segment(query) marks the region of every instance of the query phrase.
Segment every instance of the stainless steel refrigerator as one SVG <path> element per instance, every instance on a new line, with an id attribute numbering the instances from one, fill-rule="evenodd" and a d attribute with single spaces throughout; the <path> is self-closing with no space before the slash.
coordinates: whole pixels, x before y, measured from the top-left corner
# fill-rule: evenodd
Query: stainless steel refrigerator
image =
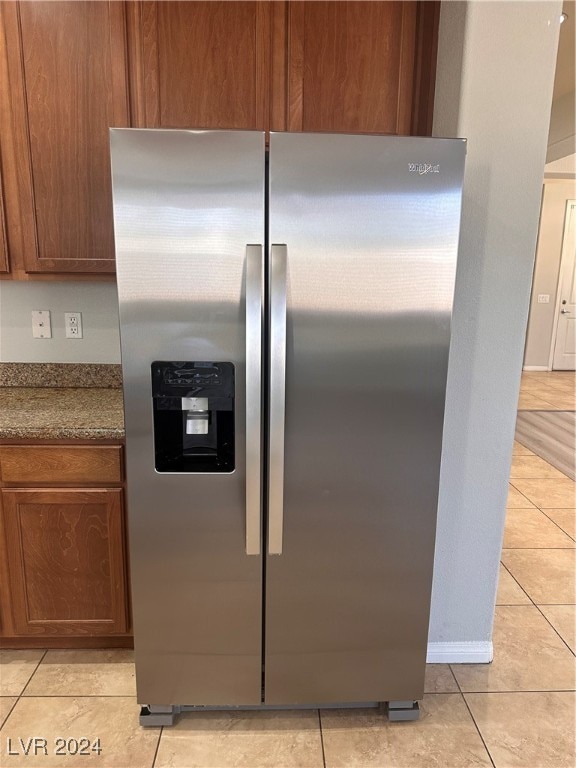
<path id="1" fill-rule="evenodd" d="M 465 152 L 464 140 L 272 132 L 267 152 L 262 132 L 112 129 L 111 134 L 115 228 L 125 401 L 128 518 L 138 700 L 143 724 L 169 723 L 181 707 L 388 703 L 391 719 L 415 718 L 424 681 L 448 355 Z"/>

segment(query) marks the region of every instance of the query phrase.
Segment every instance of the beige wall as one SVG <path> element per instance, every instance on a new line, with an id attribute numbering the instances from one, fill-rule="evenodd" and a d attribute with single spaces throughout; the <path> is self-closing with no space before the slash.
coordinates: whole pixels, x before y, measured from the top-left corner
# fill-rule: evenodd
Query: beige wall
<path id="1" fill-rule="evenodd" d="M 0 286 L 0 362 L 51 362 L 118 363 L 120 359 L 117 293 L 115 283 L 20 281 L 1 281 Z M 32 337 L 31 311 L 42 309 L 51 311 L 52 339 L 36 339 Z M 83 323 L 83 339 L 65 339 L 64 311 L 81 311 Z"/>
<path id="2" fill-rule="evenodd" d="M 548 367 L 552 338 L 565 217 L 567 200 L 576 198 L 576 180 L 556 179 L 545 179 L 544 185 L 531 300 L 524 360 L 524 368 Z M 538 294 L 549 294 L 550 300 L 548 304 L 539 304 L 537 300 Z"/>
<path id="3" fill-rule="evenodd" d="M 551 162 L 567 155 L 572 154 L 576 151 L 575 111 L 576 107 L 575 100 L 576 93 L 570 92 L 553 102 L 550 123 L 548 143 L 547 162 Z"/>

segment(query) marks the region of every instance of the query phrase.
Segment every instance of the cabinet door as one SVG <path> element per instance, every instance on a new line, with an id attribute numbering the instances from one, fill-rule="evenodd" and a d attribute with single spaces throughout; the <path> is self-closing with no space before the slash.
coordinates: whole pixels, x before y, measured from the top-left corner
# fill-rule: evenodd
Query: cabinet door
<path id="1" fill-rule="evenodd" d="M 275 111 L 275 130 L 396 134 L 410 134 L 412 121 L 415 67 L 418 32 L 418 3 L 409 1 L 388 2 L 345 0 L 326 2 L 307 2 L 289 2 L 287 8 L 287 79 L 288 89 L 284 124 L 276 119 L 279 111 Z"/>
<path id="2" fill-rule="evenodd" d="M 6 490 L 2 491 L 3 524 L 8 564 L 8 575 L 12 604 L 12 614 L 16 635 L 95 635 L 121 633 L 127 630 L 126 584 L 121 490 Z"/>
<path id="3" fill-rule="evenodd" d="M 138 127 L 254 129 L 263 130 L 268 129 L 269 94 L 271 3 L 266 1 L 258 2 L 173 2 L 164 0 L 159 2 L 128 2 L 133 124 Z"/>
<path id="4" fill-rule="evenodd" d="M 129 125 L 126 67 L 125 4 L 111 1 L 32 2 L 0 3 L 0 10 L 7 54 L 8 87 L 2 89 L 3 113 L 2 131 L 10 130 L 12 137 L 15 185 L 19 196 L 18 220 L 13 223 L 14 231 L 24 235 L 13 240 L 19 245 L 18 261 L 27 272 L 114 272 L 114 252 L 108 133 L 109 127 Z M 8 217 L 8 232 L 12 224 Z"/>

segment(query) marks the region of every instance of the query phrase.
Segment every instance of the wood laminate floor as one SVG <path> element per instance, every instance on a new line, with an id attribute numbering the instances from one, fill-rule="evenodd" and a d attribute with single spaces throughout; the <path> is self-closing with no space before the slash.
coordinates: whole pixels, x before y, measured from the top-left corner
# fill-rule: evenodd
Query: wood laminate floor
<path id="1" fill-rule="evenodd" d="M 516 440 L 572 479 L 576 479 L 575 445 L 576 441 L 576 413 L 572 411 L 520 411 L 517 418 L 516 431 Z"/>

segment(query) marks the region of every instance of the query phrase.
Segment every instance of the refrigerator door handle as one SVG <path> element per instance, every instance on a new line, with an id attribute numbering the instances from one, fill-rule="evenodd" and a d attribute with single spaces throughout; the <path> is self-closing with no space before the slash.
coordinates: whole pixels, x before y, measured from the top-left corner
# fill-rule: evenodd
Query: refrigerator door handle
<path id="1" fill-rule="evenodd" d="M 246 246 L 245 286 L 246 296 L 245 302 L 246 314 L 245 332 L 246 336 L 246 512 L 246 555 L 261 555 L 261 547 L 261 398 L 262 319 L 263 303 L 263 246 L 258 244 Z"/>
<path id="2" fill-rule="evenodd" d="M 285 408 L 286 340 L 287 251 L 287 245 L 274 243 L 271 247 L 270 272 L 270 382 L 269 405 L 269 474 L 268 519 L 268 554 L 273 555 L 282 555 L 283 539 L 284 454 Z"/>

